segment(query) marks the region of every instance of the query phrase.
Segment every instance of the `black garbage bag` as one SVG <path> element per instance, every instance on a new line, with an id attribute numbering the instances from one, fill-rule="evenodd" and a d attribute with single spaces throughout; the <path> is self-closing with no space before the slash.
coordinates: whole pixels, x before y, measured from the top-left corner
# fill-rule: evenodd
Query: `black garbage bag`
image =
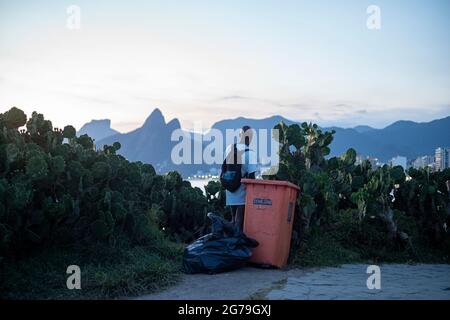
<path id="1" fill-rule="evenodd" d="M 206 273 L 211 274 L 223 272 L 243 267 L 252 253 L 252 249 L 258 245 L 257 241 L 248 237 L 243 233 L 235 229 L 231 224 L 221 217 L 210 212 L 208 215 L 212 222 L 212 233 L 206 235 L 200 238 L 188 245 L 184 252 L 183 261 L 183 271 L 190 274 L 197 273 Z"/>

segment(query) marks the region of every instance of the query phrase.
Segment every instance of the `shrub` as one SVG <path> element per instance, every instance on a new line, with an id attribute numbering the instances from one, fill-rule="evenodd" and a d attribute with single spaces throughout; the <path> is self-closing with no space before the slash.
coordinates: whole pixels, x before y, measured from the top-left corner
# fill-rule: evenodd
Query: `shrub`
<path id="1" fill-rule="evenodd" d="M 34 112 L 28 121 L 21 110 L 14 108 L 0 115 L 0 131 L 2 135 L 0 146 L 0 221 L 1 241 L 0 256 L 24 256 L 31 250 L 62 246 L 61 245 L 87 249 L 93 241 L 110 244 L 125 240 L 131 243 L 148 243 L 160 237 L 161 232 L 180 241 L 189 241 L 203 224 L 208 204 L 200 189 L 193 188 L 175 171 L 159 177 L 151 165 L 138 162 L 131 163 L 115 152 L 120 149 L 120 143 L 95 151 L 93 141 L 87 134 L 76 138 L 73 126 L 67 126 L 62 130 L 57 129 L 41 114 Z M 156 220 L 148 216 L 156 210 L 159 216 Z M 27 129 L 19 132 L 18 127 L 25 125 Z"/>
<path id="2" fill-rule="evenodd" d="M 304 123 L 300 126 L 295 124 L 287 127 L 283 122 L 274 127 L 280 132 L 280 160 L 278 173 L 274 176 L 266 176 L 265 178 L 291 181 L 301 188 L 297 202 L 296 218 L 293 235 L 293 250 L 301 255 L 306 253 L 311 259 L 313 250 L 319 257 L 305 264 L 316 264 L 320 261 L 342 261 L 343 254 L 331 259 L 335 247 L 336 252 L 354 252 L 358 258 L 386 261 L 414 259 L 418 261 L 425 251 L 435 250 L 442 261 L 448 261 L 449 255 L 450 232 L 447 228 L 450 222 L 450 168 L 440 172 L 431 172 L 427 169 L 410 169 L 406 174 L 401 166 L 393 167 L 385 166 L 373 169 L 368 161 L 356 164 L 356 150 L 350 149 L 339 157 L 327 158 L 334 132 L 323 132 L 317 125 Z M 332 241 L 322 249 L 324 239 Z M 330 256 L 322 259 L 321 255 Z"/>

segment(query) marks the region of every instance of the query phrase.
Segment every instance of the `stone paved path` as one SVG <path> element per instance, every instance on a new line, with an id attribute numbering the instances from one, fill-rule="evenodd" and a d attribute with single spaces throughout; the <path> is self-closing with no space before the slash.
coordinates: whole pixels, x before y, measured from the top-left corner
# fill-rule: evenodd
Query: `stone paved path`
<path id="1" fill-rule="evenodd" d="M 251 295 L 260 290 L 265 290 L 272 287 L 274 283 L 285 280 L 290 273 L 296 276 L 300 276 L 304 272 L 298 269 L 290 271 L 274 269 L 243 268 L 235 271 L 212 275 L 202 274 L 184 275 L 180 283 L 163 291 L 148 295 L 139 297 L 136 299 L 153 300 L 163 299 L 168 300 L 233 300 L 248 299 Z"/>
<path id="2" fill-rule="evenodd" d="M 366 273 L 367 265 L 356 264 L 352 265 L 344 265 L 338 268 L 325 268 L 315 272 L 308 272 L 300 277 L 291 276 L 287 278 L 286 284 L 281 288 L 273 290 L 266 295 L 268 299 L 320 300 L 341 299 L 361 300 L 374 299 L 386 299 L 390 300 L 403 299 L 416 299 L 420 300 L 431 299 L 441 299 L 450 300 L 450 265 L 416 265 L 386 264 L 380 266 L 381 276 L 381 290 L 376 289 L 368 290 L 366 281 L 370 275 Z"/>
<path id="3" fill-rule="evenodd" d="M 269 269 L 245 268 L 231 272 L 214 275 L 184 275 L 180 283 L 168 289 L 154 294 L 139 297 L 135 299 L 148 299 L 155 300 L 159 299 L 180 300 L 198 299 L 213 300 L 219 299 L 234 300 L 255 298 L 260 299 L 298 299 L 302 300 L 343 299 L 437 299 L 450 300 L 450 265 L 422 264 L 418 265 L 390 264 L 380 265 L 381 277 L 381 289 L 368 290 L 366 282 L 370 275 L 366 273 L 368 265 L 364 264 L 350 264 L 335 268 L 309 269 L 287 269 L 283 270 Z"/>

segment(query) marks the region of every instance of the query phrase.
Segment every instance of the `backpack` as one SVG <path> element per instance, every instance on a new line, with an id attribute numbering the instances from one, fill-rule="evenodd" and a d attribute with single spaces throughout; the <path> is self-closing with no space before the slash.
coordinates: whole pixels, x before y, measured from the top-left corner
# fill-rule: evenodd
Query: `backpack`
<path id="1" fill-rule="evenodd" d="M 231 192 L 235 192 L 241 185 L 242 171 L 241 172 L 242 163 L 238 163 L 237 159 L 238 155 L 237 145 L 235 143 L 232 149 L 227 156 L 223 162 L 221 170 L 220 179 L 221 185 L 227 190 Z M 249 151 L 249 149 L 245 149 L 243 152 Z"/>

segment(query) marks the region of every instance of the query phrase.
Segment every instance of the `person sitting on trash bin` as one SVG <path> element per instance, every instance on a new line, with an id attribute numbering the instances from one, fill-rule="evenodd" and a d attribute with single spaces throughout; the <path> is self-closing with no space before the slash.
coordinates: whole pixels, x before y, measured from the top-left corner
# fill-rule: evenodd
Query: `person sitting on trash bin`
<path id="1" fill-rule="evenodd" d="M 221 181 L 226 190 L 226 205 L 230 206 L 232 219 L 231 222 L 239 232 L 243 232 L 243 227 L 245 207 L 245 202 L 246 194 L 245 185 L 240 182 L 240 178 L 245 178 L 254 179 L 257 171 L 257 157 L 256 152 L 249 147 L 253 137 L 253 130 L 248 125 L 241 128 L 239 143 L 228 146 L 225 152 L 226 156 L 222 166 Z M 238 173 L 240 167 L 240 174 L 234 174 Z"/>

